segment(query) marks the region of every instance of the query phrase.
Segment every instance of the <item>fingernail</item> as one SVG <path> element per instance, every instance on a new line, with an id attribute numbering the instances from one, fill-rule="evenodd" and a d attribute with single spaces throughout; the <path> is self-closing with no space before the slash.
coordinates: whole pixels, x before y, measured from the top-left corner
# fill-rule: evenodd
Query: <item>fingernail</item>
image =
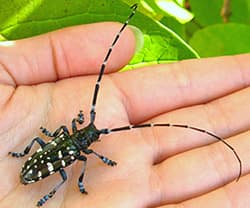
<path id="1" fill-rule="evenodd" d="M 142 49 L 144 44 L 144 39 L 142 31 L 138 28 L 132 25 L 127 26 L 132 30 L 135 36 L 136 42 L 135 53 L 136 53 Z"/>

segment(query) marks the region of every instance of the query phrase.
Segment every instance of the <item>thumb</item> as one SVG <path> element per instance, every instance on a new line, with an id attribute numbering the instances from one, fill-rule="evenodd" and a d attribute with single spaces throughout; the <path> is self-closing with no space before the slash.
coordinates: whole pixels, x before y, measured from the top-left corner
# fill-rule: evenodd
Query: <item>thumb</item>
<path id="1" fill-rule="evenodd" d="M 97 23 L 71 27 L 52 32 L 42 35 L 17 41 L 0 43 L 0 66 L 2 69 L 3 76 L 0 80 L 0 84 L 19 85 L 28 85 L 54 81 L 65 78 L 77 76 L 81 75 L 96 74 L 98 73 L 102 62 L 112 42 L 120 28 L 121 24 L 109 22 L 104 23 Z M 123 32 L 108 61 L 106 72 L 111 72 L 117 70 L 126 65 L 133 55 L 135 50 L 135 39 L 132 31 L 126 28 Z"/>

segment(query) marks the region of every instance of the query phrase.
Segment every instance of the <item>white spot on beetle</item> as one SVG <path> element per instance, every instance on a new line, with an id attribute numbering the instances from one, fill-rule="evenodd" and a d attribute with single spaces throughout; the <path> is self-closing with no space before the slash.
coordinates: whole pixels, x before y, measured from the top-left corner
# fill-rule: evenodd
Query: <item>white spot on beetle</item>
<path id="1" fill-rule="evenodd" d="M 61 150 L 59 150 L 58 153 L 58 157 L 61 158 L 63 157 Z"/>
<path id="2" fill-rule="evenodd" d="M 76 158 L 73 156 L 71 156 L 71 160 L 74 160 Z"/>
<path id="3" fill-rule="evenodd" d="M 40 155 L 40 158 L 44 157 L 42 156 L 44 155 Z"/>
<path id="4" fill-rule="evenodd" d="M 55 173 L 54 171 L 51 171 L 50 174 L 51 175 Z"/>
<path id="5" fill-rule="evenodd" d="M 57 146 L 57 143 L 54 141 L 51 142 L 52 145 Z"/>
<path id="6" fill-rule="evenodd" d="M 35 165 L 34 164 L 34 168 L 37 168 L 39 166 Z"/>
<path id="7" fill-rule="evenodd" d="M 52 158 L 48 157 L 47 156 L 47 160 L 50 160 Z"/>
<path id="8" fill-rule="evenodd" d="M 34 162 L 35 164 L 37 161 L 37 159 L 35 159 Z"/>
<path id="9" fill-rule="evenodd" d="M 53 163 L 48 162 L 47 165 L 49 171 L 52 172 L 54 169 L 53 165 L 51 164 Z"/>
<path id="10" fill-rule="evenodd" d="M 39 148 L 36 152 L 38 153 L 42 151 L 42 148 Z"/>
<path id="11" fill-rule="evenodd" d="M 44 160 L 41 160 L 41 164 L 45 163 L 44 162 Z"/>
<path id="12" fill-rule="evenodd" d="M 27 173 L 32 174 L 33 172 L 33 170 L 32 169 Z"/>
<path id="13" fill-rule="evenodd" d="M 75 152 L 72 150 L 70 150 L 69 153 L 71 155 Z"/>
<path id="14" fill-rule="evenodd" d="M 39 170 L 37 176 L 40 178 L 42 176 L 42 172 L 40 171 Z M 40 180 L 40 179 L 39 178 L 39 180 Z"/>
<path id="15" fill-rule="evenodd" d="M 61 163 L 64 168 L 66 165 L 65 161 L 63 160 L 61 160 Z"/>
<path id="16" fill-rule="evenodd" d="M 29 180 L 31 181 L 27 181 L 27 183 L 32 183 L 36 181 L 34 180 Z"/>
<path id="17" fill-rule="evenodd" d="M 65 148 L 68 150 L 70 150 L 70 147 Z"/>
<path id="18" fill-rule="evenodd" d="M 28 161 L 32 160 L 32 157 L 30 157 L 29 156 Z"/>

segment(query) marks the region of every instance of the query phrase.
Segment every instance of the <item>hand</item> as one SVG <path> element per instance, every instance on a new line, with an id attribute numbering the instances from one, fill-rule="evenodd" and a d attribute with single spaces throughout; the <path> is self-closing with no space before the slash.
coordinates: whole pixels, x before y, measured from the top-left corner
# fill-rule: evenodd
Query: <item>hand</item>
<path id="1" fill-rule="evenodd" d="M 109 167 L 93 155 L 89 155 L 84 183 L 89 195 L 80 194 L 77 183 L 82 167 L 81 161 L 66 169 L 68 180 L 55 195 L 44 207 L 131 208 L 148 207 L 175 208 L 179 207 L 198 208 L 224 208 L 228 207 L 241 208 L 249 207 L 250 179 L 248 174 L 250 170 L 249 157 L 250 138 L 249 131 L 250 118 L 249 114 L 250 104 L 249 88 L 250 80 L 250 55 L 184 61 L 172 64 L 163 64 L 121 73 L 116 72 L 132 58 L 135 45 L 134 37 L 130 30 L 126 30 L 116 46 L 108 63 L 105 77 L 102 82 L 97 102 L 96 126 L 100 129 L 147 122 L 161 122 L 195 126 L 215 133 L 223 138 L 235 148 L 243 163 L 243 175 L 237 184 L 235 180 L 239 170 L 239 165 L 232 152 L 224 145 L 208 135 L 187 129 L 162 127 L 147 128 L 115 133 L 100 137 L 102 141 L 91 146 L 93 150 L 117 162 L 117 166 Z M 9 151 L 22 151 L 37 134 L 42 137 L 38 127 L 43 126 L 52 131 L 65 123 L 70 130 L 71 121 L 82 108 L 85 115 L 84 127 L 88 122 L 93 92 L 100 66 L 110 44 L 121 25 L 113 23 L 100 23 L 69 28 L 33 38 L 17 41 L 11 46 L 0 46 L 0 157 L 0 208 L 14 207 L 24 208 L 34 207 L 38 200 L 53 189 L 62 179 L 57 173 L 39 182 L 25 186 L 19 183 L 19 173 L 22 165 L 27 158 L 13 158 L 8 155 Z M 50 139 L 43 136 L 45 142 Z M 39 147 L 35 145 L 33 151 Z"/>

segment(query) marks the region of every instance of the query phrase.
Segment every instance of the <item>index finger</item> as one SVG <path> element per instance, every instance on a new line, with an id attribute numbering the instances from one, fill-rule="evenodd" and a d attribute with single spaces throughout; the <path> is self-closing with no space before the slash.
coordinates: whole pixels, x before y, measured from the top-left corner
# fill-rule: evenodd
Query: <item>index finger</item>
<path id="1" fill-rule="evenodd" d="M 142 69 L 111 75 L 121 93 L 121 99 L 123 102 L 127 111 L 129 118 L 132 123 L 144 122 L 150 118 L 160 114 L 168 112 L 172 110 L 194 105 L 203 104 L 242 89 L 250 85 L 250 54 L 243 55 L 194 60 L 186 60 L 181 62 L 170 64 L 162 64 L 155 66 L 150 66 Z"/>

